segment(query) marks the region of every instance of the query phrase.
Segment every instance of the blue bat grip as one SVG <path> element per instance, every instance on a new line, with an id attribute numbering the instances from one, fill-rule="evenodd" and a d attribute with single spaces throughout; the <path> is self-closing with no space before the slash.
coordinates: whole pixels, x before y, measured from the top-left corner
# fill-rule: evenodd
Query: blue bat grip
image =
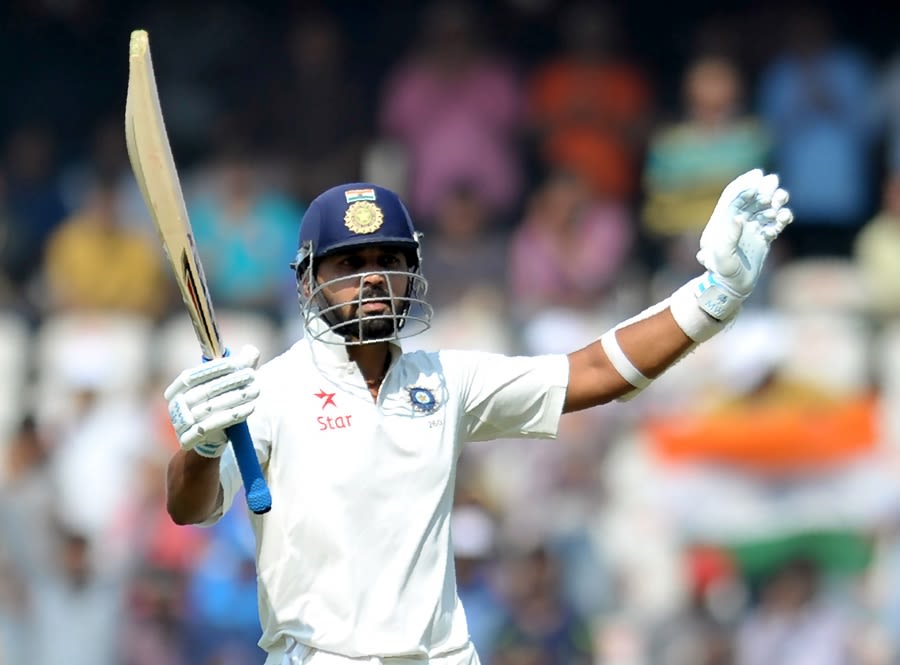
<path id="1" fill-rule="evenodd" d="M 246 422 L 241 422 L 226 428 L 225 432 L 231 442 L 245 490 L 247 505 L 254 514 L 264 514 L 270 511 L 272 503 L 270 491 L 263 476 L 256 454 L 252 439 Z M 210 358 L 203 356 L 203 361 L 208 362 Z M 230 353 L 227 348 L 224 355 L 228 357 Z"/>
<path id="2" fill-rule="evenodd" d="M 263 514 L 270 511 L 272 503 L 270 491 L 263 476 L 246 421 L 225 428 L 226 434 L 231 442 L 240 472 L 245 490 L 248 507 L 255 514 Z"/>

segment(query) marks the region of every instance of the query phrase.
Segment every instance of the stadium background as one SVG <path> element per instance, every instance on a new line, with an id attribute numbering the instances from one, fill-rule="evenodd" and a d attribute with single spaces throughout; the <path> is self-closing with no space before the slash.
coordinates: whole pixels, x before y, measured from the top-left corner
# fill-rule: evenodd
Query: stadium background
<path id="1" fill-rule="evenodd" d="M 251 533 L 239 509 L 212 530 L 173 527 L 163 512 L 163 472 L 174 446 L 160 390 L 179 370 L 196 360 L 195 344 L 128 168 L 122 130 L 129 30 L 149 30 L 162 102 L 217 311 L 228 343 L 253 342 L 269 358 L 300 337 L 290 261 L 304 204 L 329 184 L 366 177 L 405 193 L 426 236 L 424 268 L 438 313 L 433 329 L 409 348 L 466 347 L 527 354 L 570 350 L 667 293 L 697 271 L 692 252 L 720 187 L 746 168 L 763 165 L 781 173 L 798 216 L 739 322 L 633 401 L 567 417 L 558 442 L 499 441 L 470 447 L 463 455 L 454 525 L 461 594 L 483 662 L 495 665 L 742 665 L 791 663 L 886 665 L 900 659 L 900 549 L 896 451 L 900 434 L 900 57 L 896 6 L 875 4 L 624 3 L 622 7 L 534 0 L 479 3 L 132 2 L 19 0 L 0 7 L 0 303 L 0 662 L 143 665 L 259 663 Z"/>

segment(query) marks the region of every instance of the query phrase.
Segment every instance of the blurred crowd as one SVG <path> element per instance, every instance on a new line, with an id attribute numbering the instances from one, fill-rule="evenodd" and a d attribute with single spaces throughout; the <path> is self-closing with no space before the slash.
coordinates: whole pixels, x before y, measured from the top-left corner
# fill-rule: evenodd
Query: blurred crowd
<path id="1" fill-rule="evenodd" d="M 149 2 L 19 0 L 0 10 L 0 52 L 7 93 L 0 116 L 0 645 L 0 665 L 29 662 L 104 665 L 248 665 L 260 662 L 252 532 L 240 504 L 213 528 L 176 527 L 164 512 L 164 466 L 176 447 L 161 389 L 200 354 L 127 160 L 123 122 L 128 30 L 148 28 L 161 98 L 199 251 L 227 343 L 255 343 L 269 359 L 302 336 L 291 262 L 305 203 L 333 184 L 366 179 L 400 191 L 425 237 L 423 267 L 436 314 L 432 328 L 405 348 L 474 348 L 515 354 L 568 353 L 697 275 L 696 244 L 721 189 L 734 177 L 756 166 L 779 172 L 797 219 L 773 249 L 765 276 L 736 324 L 679 364 L 636 399 L 565 417 L 558 441 L 501 441 L 471 445 L 462 454 L 453 531 L 459 590 L 484 665 L 892 665 L 900 662 L 900 122 L 900 44 L 846 35 L 845 15 L 819 4 L 762 4 L 752 12 L 697 8 L 674 22 L 675 9 L 547 0 L 330 3 Z"/>

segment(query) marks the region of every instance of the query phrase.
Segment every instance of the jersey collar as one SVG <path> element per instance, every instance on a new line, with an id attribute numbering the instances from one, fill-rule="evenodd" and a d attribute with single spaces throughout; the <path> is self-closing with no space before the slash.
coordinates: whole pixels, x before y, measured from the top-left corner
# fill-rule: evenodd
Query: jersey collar
<path id="1" fill-rule="evenodd" d="M 316 361 L 330 366 L 343 367 L 351 363 L 342 337 L 331 330 L 329 326 L 320 317 L 316 317 L 307 322 L 310 334 L 304 336 L 309 345 L 310 351 Z M 403 352 L 401 345 L 395 339 L 388 342 L 391 355 L 391 364 L 393 365 Z"/>

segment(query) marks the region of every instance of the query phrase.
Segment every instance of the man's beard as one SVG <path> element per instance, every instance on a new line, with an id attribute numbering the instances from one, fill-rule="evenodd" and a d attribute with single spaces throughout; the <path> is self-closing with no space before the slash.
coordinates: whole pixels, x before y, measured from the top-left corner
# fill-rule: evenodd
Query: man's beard
<path id="1" fill-rule="evenodd" d="M 334 332 L 346 338 L 353 338 L 361 342 L 382 340 L 395 338 L 398 334 L 402 319 L 402 313 L 398 311 L 398 303 L 390 298 L 390 294 L 384 289 L 374 288 L 363 291 L 360 298 L 349 319 L 339 323 L 333 327 Z M 384 301 L 389 307 L 384 312 L 369 314 L 360 311 L 362 303 L 370 302 L 374 300 Z"/>
<path id="2" fill-rule="evenodd" d="M 395 324 L 397 316 L 392 315 L 378 315 L 386 318 L 376 318 L 364 315 L 359 319 L 355 318 L 334 327 L 333 331 L 344 337 L 356 339 L 361 342 L 391 339 L 396 336 Z"/>

